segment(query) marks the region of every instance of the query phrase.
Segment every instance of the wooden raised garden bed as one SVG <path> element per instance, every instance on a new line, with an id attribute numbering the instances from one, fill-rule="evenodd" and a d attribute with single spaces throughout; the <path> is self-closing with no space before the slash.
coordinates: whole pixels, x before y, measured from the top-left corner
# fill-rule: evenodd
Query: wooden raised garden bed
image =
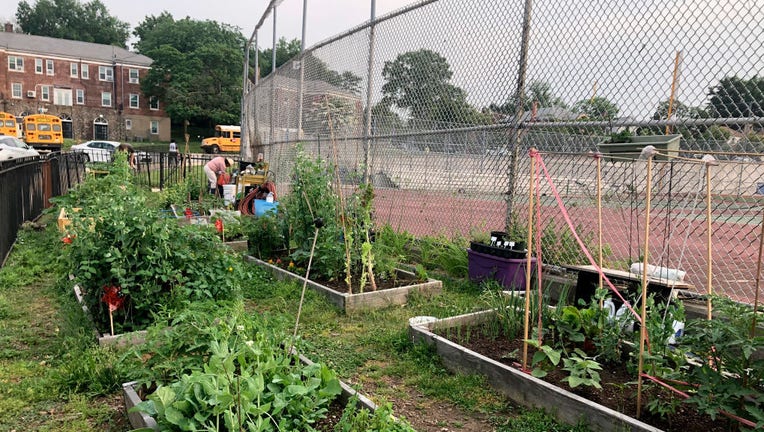
<path id="1" fill-rule="evenodd" d="M 432 295 L 439 294 L 442 289 L 442 282 L 434 279 L 429 279 L 425 282 L 396 288 L 384 289 L 353 294 L 343 293 L 308 279 L 307 285 L 326 297 L 331 303 L 346 312 L 368 309 L 382 308 L 392 305 L 401 305 L 406 303 L 410 294 L 415 293 L 426 295 Z M 281 280 L 292 279 L 304 282 L 304 277 L 288 271 L 251 256 L 246 256 L 245 259 L 270 271 L 275 278 Z M 398 269 L 398 274 L 410 277 L 414 277 L 413 273 Z"/>
<path id="2" fill-rule="evenodd" d="M 583 421 L 591 430 L 600 431 L 628 430 L 633 431 L 657 432 L 661 430 L 631 417 L 591 401 L 516 369 L 470 350 L 436 334 L 436 330 L 441 331 L 447 329 L 479 324 L 485 321 L 494 312 L 485 311 L 465 315 L 435 320 L 410 320 L 409 328 L 412 339 L 416 342 L 423 342 L 435 346 L 438 354 L 446 367 L 455 372 L 474 373 L 486 376 L 488 381 L 495 389 L 514 401 L 525 406 L 543 409 L 558 420 L 572 425 Z"/>
<path id="3" fill-rule="evenodd" d="M 123 383 L 123 397 L 129 421 L 132 427 L 136 429 L 143 428 L 157 429 L 157 424 L 154 418 L 142 412 L 132 412 L 129 410 L 142 401 L 137 387 L 139 383 L 134 382 Z M 364 408 L 373 413 L 377 408 L 375 404 L 369 399 L 352 388 L 344 382 L 340 380 L 340 384 L 342 391 L 338 398 L 342 406 L 346 406 L 353 396 L 357 396 L 357 408 L 362 409 Z M 299 355 L 301 362 L 308 366 L 314 363 L 303 355 Z"/>
<path id="4" fill-rule="evenodd" d="M 141 344 L 145 342 L 146 334 L 145 330 L 136 331 L 128 333 L 112 335 L 108 333 L 102 333 L 94 326 L 94 332 L 100 346 L 127 346 Z M 82 308 L 85 315 L 93 321 L 89 311 L 85 304 L 83 295 L 79 285 L 74 285 L 74 292 L 78 302 Z"/>

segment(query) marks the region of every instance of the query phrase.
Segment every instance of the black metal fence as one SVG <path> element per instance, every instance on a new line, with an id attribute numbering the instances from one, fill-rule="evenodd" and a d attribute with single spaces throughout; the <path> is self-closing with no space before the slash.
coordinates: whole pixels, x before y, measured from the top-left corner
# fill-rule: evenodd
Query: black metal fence
<path id="1" fill-rule="evenodd" d="M 148 188 L 161 190 L 187 179 L 203 184 L 207 180 L 203 170 L 205 164 L 215 157 L 222 156 L 234 160 L 233 171 L 240 169 L 240 156 L 228 154 L 219 155 L 191 153 L 187 154 L 160 152 L 140 152 L 137 157 L 134 175 L 138 184 Z"/>
<path id="2" fill-rule="evenodd" d="M 0 265 L 4 263 L 16 239 L 19 228 L 26 221 L 34 220 L 40 216 L 45 208 L 50 206 L 49 198 L 67 193 L 69 189 L 83 180 L 85 175 L 85 162 L 81 155 L 73 153 L 51 153 L 45 158 L 29 158 L 18 160 L 0 162 L 0 259 Z"/>

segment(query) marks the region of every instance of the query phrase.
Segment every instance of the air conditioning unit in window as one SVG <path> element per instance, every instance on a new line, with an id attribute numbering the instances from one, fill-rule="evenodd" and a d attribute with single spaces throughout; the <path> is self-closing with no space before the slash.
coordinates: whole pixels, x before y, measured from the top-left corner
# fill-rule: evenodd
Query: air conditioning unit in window
<path id="1" fill-rule="evenodd" d="M 31 90 L 27 91 L 27 97 L 30 98 L 35 98 L 36 96 L 36 92 L 34 90 Z"/>

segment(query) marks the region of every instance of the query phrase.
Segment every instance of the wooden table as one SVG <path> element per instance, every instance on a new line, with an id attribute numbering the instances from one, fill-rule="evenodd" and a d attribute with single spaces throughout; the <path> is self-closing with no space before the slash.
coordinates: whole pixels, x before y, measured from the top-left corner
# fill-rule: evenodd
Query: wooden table
<path id="1" fill-rule="evenodd" d="M 576 302 L 580 299 L 589 302 L 594 295 L 596 290 L 599 286 L 599 274 L 594 266 L 590 265 L 578 266 L 580 265 L 565 265 L 563 267 L 578 274 L 575 295 Z M 641 291 L 639 288 L 642 282 L 642 276 L 637 274 L 626 271 L 603 268 L 603 274 L 615 285 L 625 286 L 628 292 L 639 295 Z M 692 290 L 693 286 L 687 283 L 678 281 L 648 277 L 648 294 L 654 294 L 656 298 L 664 301 L 668 299 L 671 293 L 672 289 Z M 607 289 L 607 285 L 603 278 L 603 287 Z M 619 303 L 618 299 L 614 298 L 614 302 Z M 621 293 L 625 296 L 626 293 Z"/>

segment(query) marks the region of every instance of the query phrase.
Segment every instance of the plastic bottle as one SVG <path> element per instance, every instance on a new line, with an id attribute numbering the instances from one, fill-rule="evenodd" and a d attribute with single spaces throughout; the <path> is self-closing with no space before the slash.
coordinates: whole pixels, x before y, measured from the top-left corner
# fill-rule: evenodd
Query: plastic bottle
<path id="1" fill-rule="evenodd" d="M 613 301 L 609 298 L 607 298 L 603 303 L 603 309 L 607 310 L 608 312 L 608 322 L 613 322 L 614 319 L 616 315 L 615 303 L 614 305 Z"/>
<path id="2" fill-rule="evenodd" d="M 665 279 L 679 282 L 683 281 L 686 274 L 686 272 L 678 269 L 668 268 L 660 266 L 656 266 L 648 264 L 647 271 L 648 276 L 657 279 Z M 630 272 L 638 275 L 642 275 L 642 263 L 633 263 L 630 267 Z"/>
<path id="3" fill-rule="evenodd" d="M 266 197 L 266 202 L 271 203 L 275 202 L 274 201 L 273 193 L 271 192 L 269 192 Z"/>
<path id="4" fill-rule="evenodd" d="M 672 323 L 672 328 L 674 333 L 668 338 L 667 343 L 670 345 L 675 345 L 678 338 L 684 335 L 684 322 L 674 320 Z"/>
<path id="5" fill-rule="evenodd" d="M 620 323 L 622 330 L 628 333 L 632 333 L 634 320 L 629 317 L 629 310 L 626 304 L 624 302 L 618 309 L 615 314 L 615 318 L 616 322 Z"/>

